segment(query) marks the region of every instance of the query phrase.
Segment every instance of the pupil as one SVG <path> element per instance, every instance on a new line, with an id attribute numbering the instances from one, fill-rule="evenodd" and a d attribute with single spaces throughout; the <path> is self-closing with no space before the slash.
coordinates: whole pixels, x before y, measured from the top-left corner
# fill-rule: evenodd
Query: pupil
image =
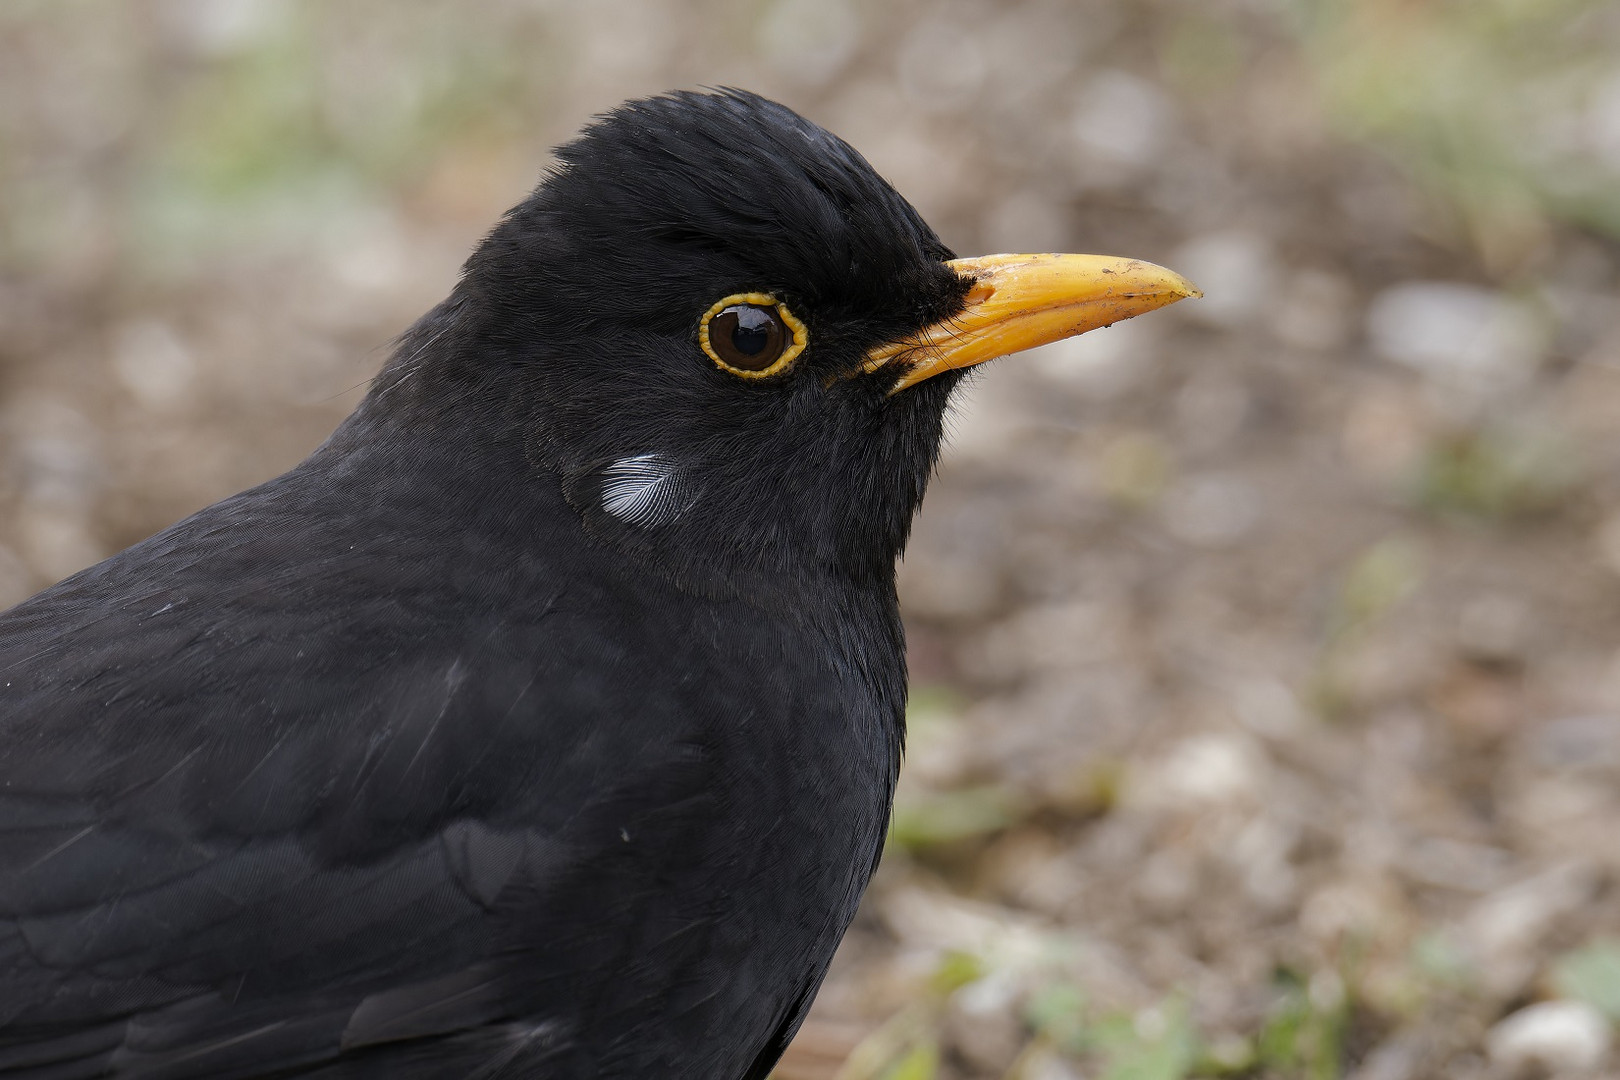
<path id="1" fill-rule="evenodd" d="M 771 336 L 772 325 L 770 316 L 765 312 L 756 308 L 739 311 L 737 325 L 731 336 L 733 346 L 744 354 L 751 356 L 757 355 L 768 346 Z"/>

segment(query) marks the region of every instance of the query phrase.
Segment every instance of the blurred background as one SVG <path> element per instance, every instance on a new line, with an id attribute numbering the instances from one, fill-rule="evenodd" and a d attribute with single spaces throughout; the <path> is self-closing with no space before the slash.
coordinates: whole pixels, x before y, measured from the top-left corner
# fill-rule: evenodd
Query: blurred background
<path id="1" fill-rule="evenodd" d="M 679 86 L 737 84 L 777 97 L 854 142 L 963 254 L 1042 249 L 1127 254 L 1165 263 L 1199 282 L 1208 298 L 983 369 L 961 397 L 947 454 L 901 572 L 914 678 L 910 752 L 888 857 L 780 1080 L 1592 1077 L 1620 1069 L 1620 640 L 1620 7 L 1597 0 L 744 0 L 432 3 L 421 0 L 3 0 L 0 35 L 0 606 L 299 460 L 354 406 L 398 333 L 446 293 L 470 247 L 546 168 L 549 147 L 624 98 Z"/>

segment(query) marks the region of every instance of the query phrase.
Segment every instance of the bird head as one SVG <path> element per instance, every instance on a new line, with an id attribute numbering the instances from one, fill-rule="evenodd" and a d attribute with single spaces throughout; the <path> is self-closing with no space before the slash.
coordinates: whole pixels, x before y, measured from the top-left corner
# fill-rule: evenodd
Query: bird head
<path id="1" fill-rule="evenodd" d="M 413 332 L 377 393 L 412 376 L 409 356 L 439 353 L 465 384 L 500 388 L 526 431 L 528 457 L 538 469 L 560 477 L 569 502 L 598 540 L 682 573 L 704 568 L 720 578 L 839 575 L 889 580 L 936 461 L 948 399 L 966 366 L 1115 321 L 1197 293 L 1184 279 L 1158 267 L 1125 259 L 1045 255 L 957 259 L 914 209 L 850 145 L 786 108 L 748 92 L 672 93 L 626 104 L 601 118 L 557 152 L 558 164 L 530 197 L 507 214 L 469 261 L 453 298 Z M 424 348 L 433 334 L 446 332 L 454 347 Z"/>

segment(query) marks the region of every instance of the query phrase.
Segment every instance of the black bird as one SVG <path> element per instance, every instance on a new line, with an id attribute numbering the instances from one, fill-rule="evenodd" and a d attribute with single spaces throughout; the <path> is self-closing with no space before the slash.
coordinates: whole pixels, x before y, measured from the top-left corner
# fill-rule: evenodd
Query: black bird
<path id="1" fill-rule="evenodd" d="M 1182 278 L 1143 262 L 1085 256 L 1000 256 L 960 261 L 852 148 L 784 107 L 742 91 L 673 94 L 623 105 L 559 151 L 559 165 L 475 250 L 451 296 L 410 329 L 353 416 L 293 471 L 214 505 L 0 615 L 0 1078 L 98 1078 L 764 1078 L 798 1027 L 878 859 L 901 755 L 906 674 L 893 571 L 935 460 L 946 402 L 963 366 L 1149 310 L 1195 292 Z"/>

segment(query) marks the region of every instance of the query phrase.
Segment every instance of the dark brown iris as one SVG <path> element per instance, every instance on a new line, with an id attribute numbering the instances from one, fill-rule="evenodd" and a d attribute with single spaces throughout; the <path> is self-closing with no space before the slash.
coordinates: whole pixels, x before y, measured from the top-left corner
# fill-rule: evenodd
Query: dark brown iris
<path id="1" fill-rule="evenodd" d="M 709 344 L 720 360 L 732 367 L 746 371 L 764 371 L 780 358 L 792 338 L 788 329 L 774 308 L 748 304 L 737 304 L 723 309 L 709 321 Z"/>

